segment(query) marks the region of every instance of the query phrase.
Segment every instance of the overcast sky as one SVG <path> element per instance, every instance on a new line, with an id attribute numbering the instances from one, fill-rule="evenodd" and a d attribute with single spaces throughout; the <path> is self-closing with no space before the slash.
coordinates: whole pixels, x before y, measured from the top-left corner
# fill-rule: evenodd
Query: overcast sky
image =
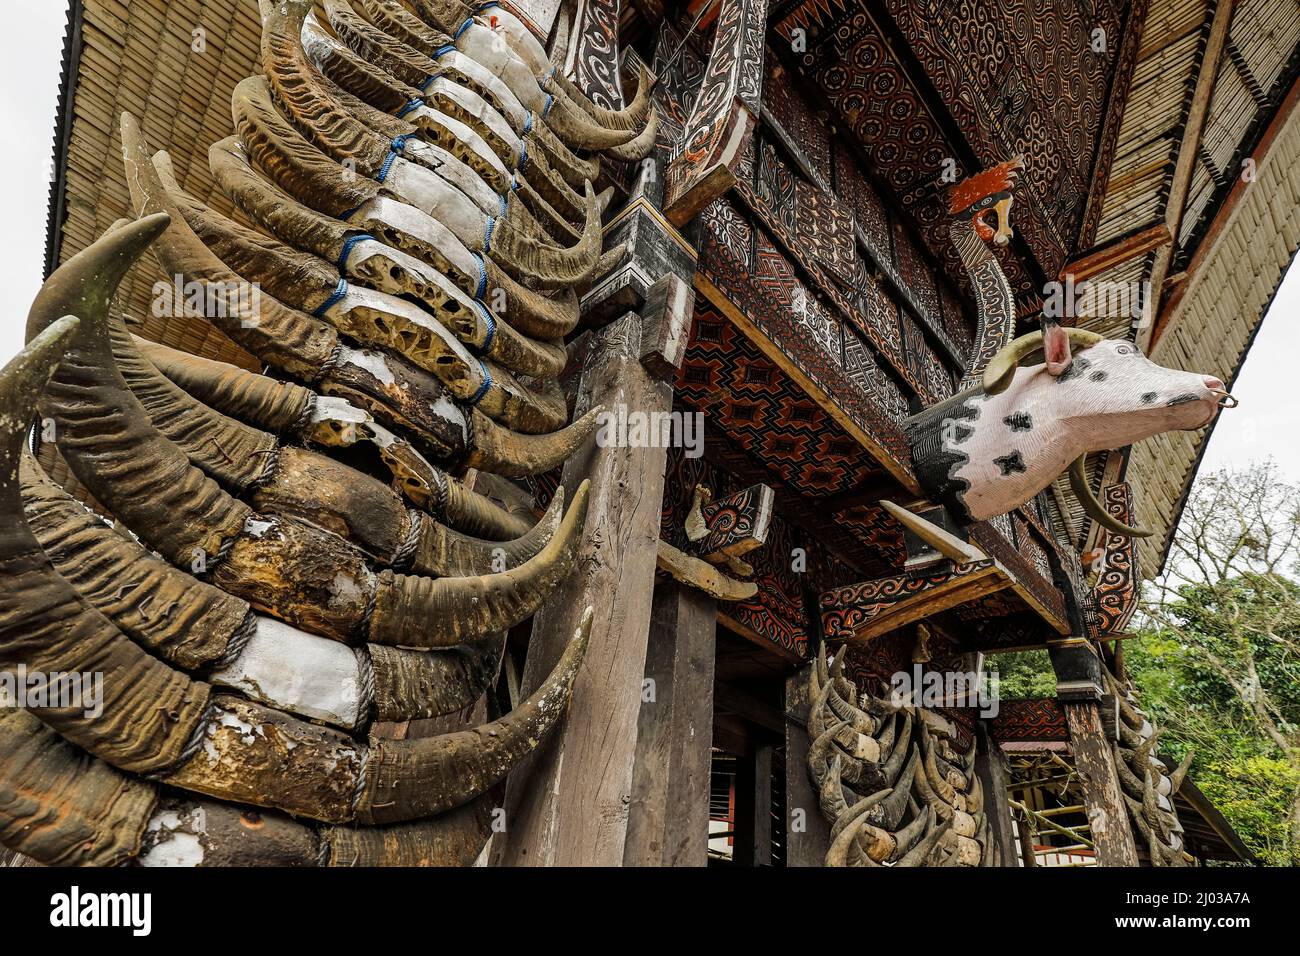
<path id="1" fill-rule="evenodd" d="M 23 4 L 22 26 L 0 34 L 0 183 L 4 196 L 4 232 L 0 242 L 0 301 L 10 314 L 0 320 L 0 358 L 7 358 L 21 346 L 26 313 L 42 277 L 53 133 L 66 5 L 59 0 Z M 1224 414 L 1222 424 L 1214 432 L 1204 466 L 1240 465 L 1272 455 L 1289 481 L 1300 482 L 1300 402 L 1295 398 L 1296 360 L 1300 352 L 1300 270 L 1292 269 L 1259 333 L 1233 391 L 1242 407 Z"/>

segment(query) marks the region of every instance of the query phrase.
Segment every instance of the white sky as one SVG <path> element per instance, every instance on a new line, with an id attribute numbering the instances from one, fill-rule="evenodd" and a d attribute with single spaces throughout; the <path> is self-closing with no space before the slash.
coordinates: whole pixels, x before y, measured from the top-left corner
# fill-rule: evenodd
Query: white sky
<path id="1" fill-rule="evenodd" d="M 6 359 L 21 347 L 27 310 L 42 278 L 53 133 L 66 5 L 58 0 L 41 0 L 23 5 L 22 25 L 0 34 L 0 182 L 3 186 L 5 230 L 0 238 L 0 287 L 5 291 L 1 300 L 9 314 L 0 318 L 0 359 Z M 1300 403 L 1294 399 L 1294 382 L 1300 348 L 1300 269 L 1292 269 L 1276 298 L 1233 389 L 1242 407 L 1224 413 L 1205 457 L 1203 467 L 1238 466 L 1271 456 L 1278 461 L 1281 473 L 1292 482 L 1300 482 Z"/>

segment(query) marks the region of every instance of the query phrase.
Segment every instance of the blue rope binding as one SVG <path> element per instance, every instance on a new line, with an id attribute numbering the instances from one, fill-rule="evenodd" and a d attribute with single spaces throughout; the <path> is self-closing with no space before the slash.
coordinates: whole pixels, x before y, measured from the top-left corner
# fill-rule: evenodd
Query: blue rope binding
<path id="1" fill-rule="evenodd" d="M 479 270 L 479 284 L 475 296 L 476 299 L 481 299 L 487 290 L 488 278 L 483 257 L 477 253 L 471 253 L 475 259 Z"/>
<path id="2" fill-rule="evenodd" d="M 345 241 L 337 261 L 337 267 L 341 274 L 346 271 L 346 267 L 351 253 L 355 246 L 361 242 L 369 240 L 374 241 L 375 237 L 366 233 L 361 233 L 350 236 Z"/>
<path id="3" fill-rule="evenodd" d="M 486 331 L 484 340 L 480 348 L 485 353 L 489 351 L 494 340 L 497 329 L 497 325 L 493 314 L 486 304 L 476 299 L 474 303 L 480 310 L 484 319 L 487 331 Z"/>
<path id="4" fill-rule="evenodd" d="M 468 400 L 473 407 L 480 403 L 491 387 L 493 383 L 492 376 L 485 363 L 480 360 L 480 364 L 483 380 L 480 386 L 474 395 Z"/>
<path id="5" fill-rule="evenodd" d="M 346 278 L 341 278 L 334 293 L 312 313 L 314 317 L 322 317 L 335 305 L 342 301 L 348 293 L 348 284 Z"/>

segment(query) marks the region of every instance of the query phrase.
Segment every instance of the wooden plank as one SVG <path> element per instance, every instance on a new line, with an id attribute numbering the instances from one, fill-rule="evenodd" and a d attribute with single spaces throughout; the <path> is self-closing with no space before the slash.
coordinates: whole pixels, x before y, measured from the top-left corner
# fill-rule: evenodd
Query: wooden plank
<path id="1" fill-rule="evenodd" d="M 1103 729 L 1099 705 L 1096 700 L 1062 703 L 1070 735 L 1070 746 L 1083 791 L 1092 837 L 1096 848 L 1098 863 L 1102 866 L 1138 866 L 1138 857 L 1110 746 Z"/>
<path id="2" fill-rule="evenodd" d="M 577 679 L 566 723 L 511 776 L 506 794 L 506 829 L 493 852 L 496 865 L 620 865 L 623 860 L 641 696 L 654 587 L 667 449 L 599 447 L 593 438 L 563 466 L 563 485 L 574 490 L 584 477 L 591 480 L 591 497 L 583 544 L 575 569 L 536 616 L 523 677 L 523 691 L 528 694 L 543 682 L 576 629 L 586 606 L 596 609 L 590 643 Z M 668 412 L 671 408 L 671 386 L 654 378 L 639 362 L 641 318 L 632 312 L 592 335 L 579 386 L 578 414 L 595 404 L 625 402 L 630 412 Z"/>
<path id="3" fill-rule="evenodd" d="M 708 846 L 708 814 L 713 718 L 713 694 L 716 639 L 716 602 L 702 592 L 667 578 L 659 578 L 655 585 L 641 705 L 638 716 L 635 764 L 633 769 L 631 805 L 623 861 L 628 866 L 706 866 Z"/>
<path id="4" fill-rule="evenodd" d="M 1062 270 L 1062 276 L 1069 275 L 1079 282 L 1097 275 L 1171 241 L 1170 231 L 1166 223 L 1160 222 L 1093 249 L 1065 266 Z"/>

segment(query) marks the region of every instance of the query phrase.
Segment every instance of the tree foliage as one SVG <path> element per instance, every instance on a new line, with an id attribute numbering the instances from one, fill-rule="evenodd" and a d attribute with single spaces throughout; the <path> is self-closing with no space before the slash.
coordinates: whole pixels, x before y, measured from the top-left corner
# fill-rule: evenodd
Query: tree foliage
<path id="1" fill-rule="evenodd" d="M 1190 775 L 1263 861 L 1275 865 L 1300 864 L 1300 583 L 1300 488 L 1279 480 L 1276 466 L 1270 462 L 1239 470 L 1227 469 L 1200 476 L 1193 488 L 1172 541 L 1166 573 L 1146 586 L 1136 630 L 1140 638 L 1125 643 L 1126 664 L 1144 703 L 1162 729 L 1161 750 L 1179 759 L 1191 748 L 1197 755 Z"/>

